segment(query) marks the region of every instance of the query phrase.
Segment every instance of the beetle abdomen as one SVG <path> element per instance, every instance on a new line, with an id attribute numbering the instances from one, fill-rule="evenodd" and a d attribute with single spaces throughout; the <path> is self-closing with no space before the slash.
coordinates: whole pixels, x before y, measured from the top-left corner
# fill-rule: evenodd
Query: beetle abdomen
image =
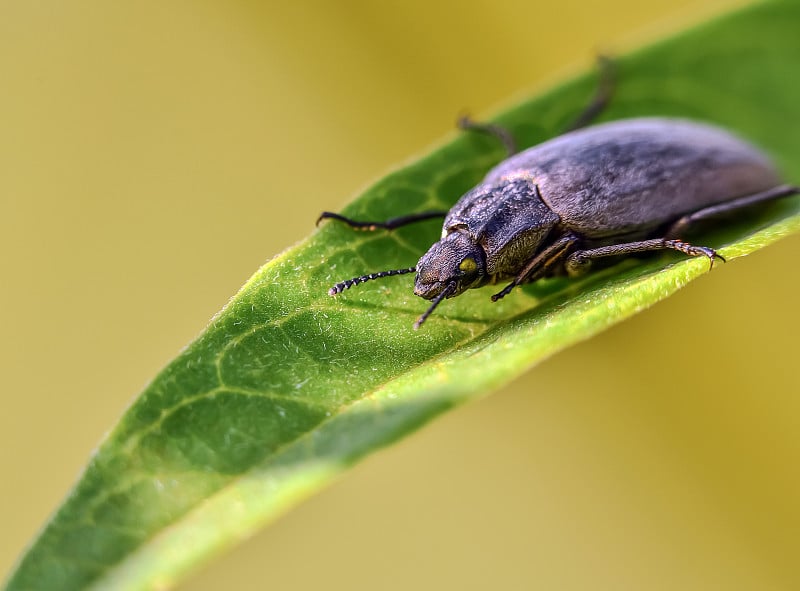
<path id="1" fill-rule="evenodd" d="M 542 199 L 560 218 L 564 226 L 588 238 L 643 234 L 701 208 L 772 188 L 780 183 L 780 177 L 769 159 L 756 148 L 726 131 L 706 124 L 668 118 L 640 118 L 612 122 L 568 133 L 526 150 L 501 163 L 488 174 L 484 182 L 489 185 L 501 182 L 503 178 L 521 173 L 532 176 L 540 191 Z"/>

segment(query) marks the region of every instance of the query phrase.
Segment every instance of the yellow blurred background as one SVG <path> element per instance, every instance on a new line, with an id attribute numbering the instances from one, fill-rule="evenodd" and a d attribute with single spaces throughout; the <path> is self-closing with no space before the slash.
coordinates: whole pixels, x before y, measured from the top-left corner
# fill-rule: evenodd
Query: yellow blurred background
<path id="1" fill-rule="evenodd" d="M 320 209 L 337 209 L 368 182 L 453 131 L 454 117 L 466 108 L 483 117 L 505 102 L 590 66 L 596 51 L 623 52 L 742 2 L 728 1 L 489 2 L 261 2 L 242 1 L 7 2 L 0 5 L 0 222 L 3 392 L 0 414 L 0 577 L 66 493 L 97 442 L 140 389 L 207 321 L 263 261 L 309 233 Z M 800 446 L 795 297 L 800 280 L 795 258 L 800 236 L 743 260 L 725 265 L 646 313 L 546 362 L 486 400 L 457 410 L 396 446 L 369 458 L 339 482 L 185 583 L 184 589 L 490 589 L 798 589 Z"/>

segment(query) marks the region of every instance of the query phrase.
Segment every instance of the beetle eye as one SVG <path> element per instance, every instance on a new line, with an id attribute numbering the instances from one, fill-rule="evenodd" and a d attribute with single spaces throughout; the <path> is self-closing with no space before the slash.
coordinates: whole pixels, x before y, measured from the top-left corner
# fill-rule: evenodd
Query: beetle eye
<path id="1" fill-rule="evenodd" d="M 459 269 L 463 272 L 468 274 L 474 272 L 477 268 L 476 262 L 473 258 L 469 257 L 461 261 L 459 265 Z"/>

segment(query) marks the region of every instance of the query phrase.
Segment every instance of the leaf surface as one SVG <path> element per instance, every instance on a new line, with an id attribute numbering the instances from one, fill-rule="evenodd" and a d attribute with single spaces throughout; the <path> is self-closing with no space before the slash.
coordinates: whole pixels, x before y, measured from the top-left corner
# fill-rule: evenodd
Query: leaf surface
<path id="1" fill-rule="evenodd" d="M 411 325 L 428 304 L 412 295 L 410 276 L 369 283 L 333 299 L 326 294 L 332 283 L 371 271 L 412 266 L 439 234 L 438 222 L 432 221 L 392 232 L 358 233 L 332 222 L 261 268 L 192 344 L 154 379 L 99 448 L 76 487 L 21 562 L 9 583 L 9 589 L 156 588 L 167 586 L 202 559 L 244 537 L 332 479 L 358 459 L 404 435 L 450 407 L 483 394 L 564 347 L 585 339 L 667 296 L 708 270 L 708 262 L 670 255 L 625 262 L 577 281 L 552 280 L 526 287 L 493 305 L 489 300 L 493 288 L 474 290 L 444 303 L 418 332 Z M 684 116 L 716 122 L 754 141 L 773 155 L 788 179 L 800 180 L 800 81 L 795 72 L 800 59 L 800 4 L 788 1 L 759 4 L 619 60 L 617 95 L 601 120 L 648 115 Z M 489 138 L 463 134 L 428 155 L 380 180 L 342 212 L 359 219 L 384 219 L 426 209 L 446 209 L 503 157 L 502 148 Z M 591 73 L 508 110 L 495 120 L 511 129 L 524 147 L 556 135 L 581 109 L 592 92 L 596 76 Z M 792 198 L 707 236 L 703 243 L 717 246 L 730 262 L 800 229 L 799 201 Z"/>

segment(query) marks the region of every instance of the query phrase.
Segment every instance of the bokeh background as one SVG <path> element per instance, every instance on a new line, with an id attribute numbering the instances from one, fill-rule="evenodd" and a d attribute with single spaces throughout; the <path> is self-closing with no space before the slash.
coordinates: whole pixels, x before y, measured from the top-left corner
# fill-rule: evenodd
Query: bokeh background
<path id="1" fill-rule="evenodd" d="M 3 387 L 0 414 L 0 576 L 4 574 L 69 488 L 97 442 L 143 385 L 192 338 L 261 263 L 309 233 L 320 209 L 337 209 L 362 186 L 453 131 L 454 116 L 466 108 L 478 116 L 591 65 L 595 52 L 623 52 L 737 5 L 740 1 L 605 0 L 602 4 L 566 1 L 373 2 L 364 0 L 297 2 L 197 1 L 77 2 L 5 2 L 0 5 L 0 323 Z M 370 457 L 339 482 L 185 583 L 183 589 L 441 589 L 711 589 L 798 589 L 800 424 L 796 302 L 798 236 L 746 259 L 722 266 L 654 309 L 544 363 L 487 399 L 450 413 L 397 446 Z"/>

